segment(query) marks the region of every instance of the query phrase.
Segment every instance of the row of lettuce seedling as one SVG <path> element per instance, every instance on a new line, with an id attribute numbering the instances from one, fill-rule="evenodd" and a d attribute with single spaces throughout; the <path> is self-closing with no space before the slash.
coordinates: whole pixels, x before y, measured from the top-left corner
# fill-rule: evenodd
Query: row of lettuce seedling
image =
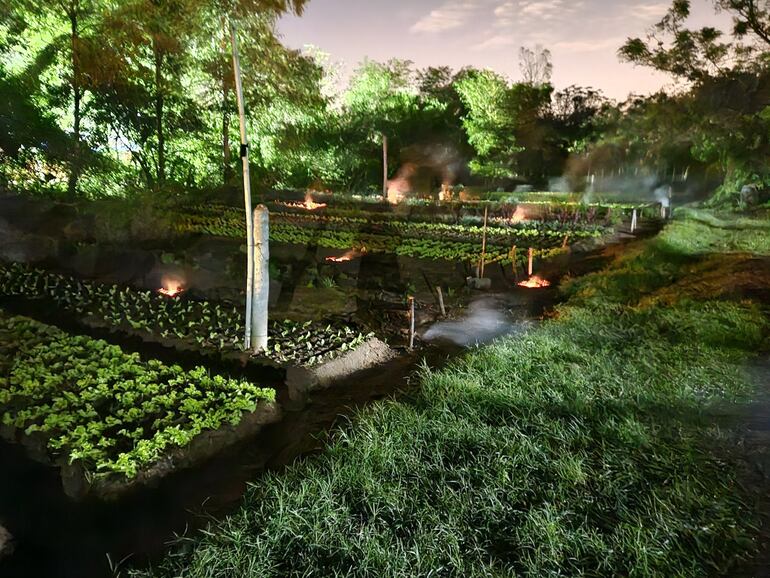
<path id="1" fill-rule="evenodd" d="M 171 338 L 202 350 L 228 351 L 241 349 L 244 314 L 236 305 L 183 298 L 168 298 L 155 292 L 109 284 L 95 283 L 21 264 L 11 264 L 0 268 L 0 295 L 49 300 L 58 308 L 96 325 L 142 333 L 151 338 Z M 280 364 L 314 365 L 358 346 L 371 335 L 351 324 L 337 320 L 330 323 L 283 321 L 273 320 L 269 326 L 269 350 L 266 355 Z"/>
<path id="2" fill-rule="evenodd" d="M 478 262 L 482 253 L 482 243 L 480 235 L 473 240 L 458 240 L 445 233 L 441 235 L 424 235 L 404 236 L 393 234 L 382 234 L 341 227 L 324 228 L 300 223 L 293 223 L 288 220 L 272 220 L 270 230 L 270 241 L 275 242 L 316 246 L 341 250 L 356 249 L 371 253 L 388 253 L 422 259 Z M 564 246 L 581 239 L 602 236 L 606 231 L 599 228 L 577 233 L 560 231 L 557 235 L 535 230 L 528 232 L 520 232 L 502 239 L 493 234 L 489 236 L 485 253 L 487 260 L 509 265 L 516 259 L 517 265 L 526 262 L 528 248 L 534 248 L 536 258 L 547 258 L 560 252 Z M 246 234 L 243 219 L 239 216 L 218 216 L 184 215 L 178 222 L 178 231 L 185 233 L 195 233 L 237 238 Z M 517 252 L 512 251 L 513 247 L 519 247 Z"/>
<path id="3" fill-rule="evenodd" d="M 484 234 L 483 219 L 469 218 L 463 223 L 440 221 L 405 220 L 401 215 L 385 213 L 351 214 L 347 211 L 328 209 L 312 211 L 279 207 L 271 210 L 271 227 L 279 233 L 282 226 L 289 224 L 363 233 L 375 233 L 396 238 L 401 243 L 408 243 L 408 239 L 461 240 L 480 243 Z M 536 220 L 530 221 L 490 216 L 486 229 L 487 237 L 491 242 L 509 246 L 530 243 L 533 247 L 543 248 L 562 242 L 566 234 L 573 240 L 602 236 L 611 231 L 611 227 L 600 223 L 587 223 L 575 220 Z M 180 232 L 205 232 L 211 234 L 240 237 L 245 233 L 245 219 L 242 210 L 218 205 L 200 206 L 181 212 L 177 221 Z"/>
<path id="4" fill-rule="evenodd" d="M 114 475 L 130 478 L 157 461 L 173 447 L 186 447 L 201 432 L 239 423 L 245 412 L 255 412 L 260 404 L 275 402 L 275 392 L 243 381 L 209 375 L 203 367 L 188 371 L 156 361 L 142 362 L 137 354 L 125 354 L 119 347 L 83 336 L 72 336 L 58 329 L 24 317 L 11 316 L 0 310 L 0 414 L 6 437 L 35 436 L 42 440 L 52 462 L 78 462 L 89 478 Z"/>

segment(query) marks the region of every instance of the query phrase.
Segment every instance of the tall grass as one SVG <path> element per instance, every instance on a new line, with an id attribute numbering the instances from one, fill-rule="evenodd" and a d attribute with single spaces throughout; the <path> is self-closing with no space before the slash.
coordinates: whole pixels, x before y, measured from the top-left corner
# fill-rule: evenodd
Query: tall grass
<path id="1" fill-rule="evenodd" d="M 671 248 L 670 238 L 681 224 L 674 225 L 663 237 L 615 267 L 575 283 L 573 301 L 559 310 L 557 317 L 522 337 L 506 339 L 474 351 L 442 371 L 423 370 L 420 389 L 408 400 L 380 402 L 363 411 L 332 437 L 324 453 L 259 480 L 249 490 L 239 511 L 204 532 L 178 543 L 165 561 L 146 575 L 198 577 L 339 576 L 534 576 L 700 576 L 725 572 L 752 548 L 752 516 L 736 491 L 735 466 L 718 451 L 720 433 L 708 415 L 712 402 L 744 396 L 748 386 L 739 365 L 764 344 L 769 322 L 757 305 L 743 301 L 681 300 L 672 306 L 638 305 L 638 298 L 685 274 L 693 254 Z"/>

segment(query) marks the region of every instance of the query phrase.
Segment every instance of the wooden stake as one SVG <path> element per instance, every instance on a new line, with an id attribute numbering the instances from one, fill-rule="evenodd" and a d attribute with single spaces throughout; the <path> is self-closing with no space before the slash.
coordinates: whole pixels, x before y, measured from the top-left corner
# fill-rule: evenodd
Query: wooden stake
<path id="1" fill-rule="evenodd" d="M 511 250 L 512 266 L 512 271 L 514 275 L 515 280 L 518 281 L 518 277 L 517 256 L 517 247 L 514 245 Z"/>
<path id="2" fill-rule="evenodd" d="M 485 206 L 483 228 L 483 234 L 482 251 L 480 267 L 480 273 L 479 278 L 483 278 L 484 274 L 485 263 L 486 255 L 487 235 L 488 215 L 488 206 Z"/>
<path id="3" fill-rule="evenodd" d="M 440 309 L 442 317 L 446 317 L 446 313 L 443 295 L 443 292 L 441 286 L 437 286 L 437 291 L 439 302 Z"/>
<path id="4" fill-rule="evenodd" d="M 230 32 L 232 49 L 233 65 L 240 125 L 241 145 L 240 155 L 242 160 L 244 199 L 246 218 L 247 250 L 246 314 L 244 345 L 245 349 L 251 349 L 251 343 L 254 272 L 254 234 L 251 193 L 247 136 L 246 129 L 245 108 L 238 47 L 237 30 L 234 22 L 230 20 Z"/>
<path id="5" fill-rule="evenodd" d="M 410 296 L 409 299 L 410 318 L 409 341 L 409 348 L 410 350 L 414 348 L 415 328 L 415 302 L 414 297 Z"/>
<path id="6" fill-rule="evenodd" d="M 634 233 L 636 229 L 637 225 L 638 216 L 636 207 L 635 209 L 634 207 L 632 214 L 631 225 L 631 233 Z"/>
<path id="7" fill-rule="evenodd" d="M 528 274 L 530 278 L 533 274 L 533 268 L 534 250 L 533 248 L 529 248 L 528 255 Z"/>
<path id="8" fill-rule="evenodd" d="M 387 136 L 383 134 L 382 136 L 383 142 L 383 198 L 387 200 L 388 194 L 388 140 Z"/>
<path id="9" fill-rule="evenodd" d="M 562 246 L 562 248 L 566 248 L 568 246 L 570 235 L 571 234 L 567 233 L 564 238 Z"/>

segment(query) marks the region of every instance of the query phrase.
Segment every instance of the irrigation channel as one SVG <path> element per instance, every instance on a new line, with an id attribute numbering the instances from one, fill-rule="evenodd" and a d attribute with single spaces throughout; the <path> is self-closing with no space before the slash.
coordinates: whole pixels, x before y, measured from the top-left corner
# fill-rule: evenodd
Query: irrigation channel
<path id="1" fill-rule="evenodd" d="M 278 401 L 285 411 L 282 420 L 264 428 L 256 437 L 237 444 L 198 467 L 177 472 L 159 481 L 154 487 L 141 488 L 114 501 L 103 502 L 91 497 L 76 501 L 65 496 L 58 471 L 30 460 L 19 445 L 0 442 L 0 520 L 15 538 L 14 552 L 0 562 L 0 577 L 94 578 L 114 575 L 116 567 L 145 566 L 162 555 L 175 535 L 193 532 L 213 517 L 222 517 L 236 508 L 249 482 L 258 478 L 263 472 L 278 470 L 302 456 L 321 450 L 324 434 L 356 409 L 378 399 L 402 395 L 417 384 L 417 368 L 424 363 L 438 369 L 469 346 L 490 341 L 500 335 L 519 332 L 536 323 L 559 299 L 558 285 L 541 289 L 528 289 L 497 281 L 494 292 L 472 292 L 465 306 L 447 320 L 426 319 L 418 327 L 422 345 L 412 351 L 402 349 L 396 359 L 338 380 L 329 388 L 312 392 L 297 399 L 285 386 L 277 385 Z M 143 357 L 166 358 L 185 365 L 202 362 L 157 346 L 84 328 L 73 319 L 38 302 L 1 298 L 0 306 L 12 313 L 24 314 L 69 330 L 109 339 L 129 351 L 138 351 Z M 602 249 L 566 254 L 542 265 L 541 272 L 552 279 L 582 275 L 601 268 L 608 260 Z M 633 238 L 628 235 L 620 235 L 614 242 Z M 228 367 L 213 367 L 228 372 Z"/>

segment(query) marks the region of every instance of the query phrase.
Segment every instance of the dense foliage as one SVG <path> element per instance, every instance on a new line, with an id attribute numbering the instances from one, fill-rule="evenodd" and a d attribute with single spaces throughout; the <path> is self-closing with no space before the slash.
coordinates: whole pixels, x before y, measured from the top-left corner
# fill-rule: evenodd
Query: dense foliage
<path id="1" fill-rule="evenodd" d="M 0 310 L 0 413 L 3 426 L 27 436 L 35 435 L 42 439 L 50 457 L 72 463 L 77 461 L 90 476 L 120 474 L 129 478 L 158 460 L 171 448 L 185 446 L 204 431 L 217 429 L 226 424 L 237 425 L 245 412 L 253 412 L 261 402 L 274 402 L 275 390 L 261 388 L 246 382 L 210 375 L 201 367 L 188 372 L 177 366 L 167 366 L 157 361 L 141 361 L 138 354 L 126 354 L 119 347 L 83 336 L 71 336 L 59 330 L 24 317 L 11 317 Z"/>
<path id="2" fill-rule="evenodd" d="M 736 19 L 731 36 L 712 28 L 688 29 L 689 1 L 679 0 L 646 38 L 630 39 L 620 50 L 621 58 L 674 75 L 681 90 L 613 103 L 591 88 L 574 86 L 557 91 L 550 82 L 552 66 L 548 49 L 521 50 L 523 81 L 517 83 L 488 70 L 433 67 L 417 70 L 410 61 L 361 62 L 344 90 L 336 90 L 337 66 L 317 50 L 293 51 L 280 44 L 275 21 L 285 10 L 300 10 L 305 1 L 249 0 L 132 0 L 118 3 L 107 0 L 19 0 L 0 16 L 0 162 L 0 188 L 98 196 L 126 194 L 138 190 L 186 192 L 238 184 L 238 136 L 228 22 L 233 21 L 246 39 L 241 44 L 254 181 L 263 187 L 378 191 L 382 189 L 382 148 L 386 138 L 390 155 L 388 176 L 393 187 L 436 192 L 441 185 L 464 184 L 490 188 L 526 182 L 541 187 L 552 178 L 566 176 L 559 188 L 591 189 L 592 174 L 643 175 L 663 184 L 685 175 L 707 185 L 722 183 L 727 197 L 748 183 L 763 187 L 770 181 L 765 161 L 770 151 L 768 54 L 770 21 L 766 4 L 759 0 L 718 0 L 717 5 Z"/>
<path id="3" fill-rule="evenodd" d="M 687 163 L 710 167 L 725 179 L 717 199 L 728 200 L 745 185 L 754 185 L 761 189 L 770 187 L 770 169 L 766 160 L 770 152 L 770 8 L 764 0 L 716 0 L 717 7 L 733 16 L 733 29 L 729 37 L 724 31 L 709 26 L 694 30 L 687 27 L 691 1 L 674 0 L 668 12 L 645 39 L 629 39 L 620 51 L 620 56 L 631 62 L 664 71 L 687 83 L 689 90 L 678 95 L 659 94 L 646 101 L 636 100 L 630 121 L 621 122 L 616 138 L 622 143 L 647 152 L 659 162 L 668 156 L 667 165 Z"/>

